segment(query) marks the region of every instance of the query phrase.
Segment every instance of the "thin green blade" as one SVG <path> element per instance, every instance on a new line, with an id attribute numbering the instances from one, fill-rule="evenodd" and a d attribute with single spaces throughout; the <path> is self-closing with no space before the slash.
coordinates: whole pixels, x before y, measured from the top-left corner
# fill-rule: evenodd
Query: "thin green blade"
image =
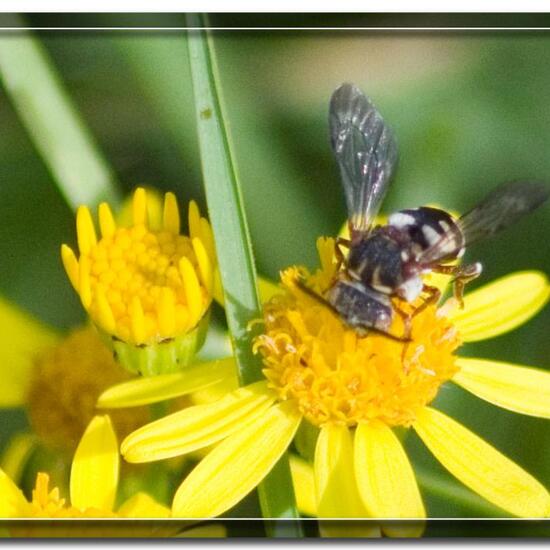
<path id="1" fill-rule="evenodd" d="M 37 38 L 29 32 L 21 30 L 16 33 L 4 33 L 0 35 L 0 78 L 5 89 L 40 154 L 69 205 L 74 208 L 81 204 L 96 204 L 104 199 L 115 205 L 119 198 L 113 172 L 101 155 L 92 137 L 64 88 L 49 57 Z M 16 15 L 12 15 L 14 25 L 24 27 L 24 21 Z"/>
<path id="2" fill-rule="evenodd" d="M 239 370 L 240 384 L 246 385 L 262 378 L 260 359 L 252 354 L 252 341 L 256 331 L 249 330 L 249 322 L 262 317 L 256 283 L 256 276 L 249 234 L 234 162 L 222 109 L 212 40 L 205 31 L 196 29 L 188 32 L 188 43 L 196 111 L 202 167 L 209 213 L 215 236 L 218 258 L 224 290 L 226 314 Z M 288 460 L 285 454 L 258 488 L 263 516 L 267 518 L 298 518 Z M 298 537 L 302 535 L 300 522 L 274 523 L 268 525 L 272 536 Z M 203 16 L 190 13 L 188 20 L 189 27 L 205 27 Z"/>

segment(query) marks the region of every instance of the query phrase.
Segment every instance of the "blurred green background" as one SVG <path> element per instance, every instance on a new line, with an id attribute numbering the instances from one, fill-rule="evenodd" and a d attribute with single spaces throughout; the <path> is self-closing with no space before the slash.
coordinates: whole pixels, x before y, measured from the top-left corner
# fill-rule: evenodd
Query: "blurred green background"
<path id="1" fill-rule="evenodd" d="M 316 266 L 315 239 L 320 235 L 335 235 L 345 218 L 344 200 L 328 141 L 327 113 L 330 94 L 342 81 L 353 81 L 369 94 L 396 132 L 400 150 L 400 166 L 382 209 L 388 211 L 435 202 L 459 212 L 469 208 L 497 183 L 522 177 L 550 181 L 550 35 L 520 33 L 297 31 L 217 31 L 215 41 L 225 101 L 259 273 L 275 278 L 281 268 L 294 263 Z M 205 208 L 194 122 L 194 110 L 185 39 L 180 32 L 39 32 L 39 38 L 58 69 L 66 87 L 125 191 L 141 184 L 176 192 L 182 204 L 194 197 Z M 81 307 L 61 268 L 59 244 L 75 242 L 74 218 L 4 92 L 0 91 L 0 292 L 47 323 L 65 329 L 84 319 Z M 550 487 L 550 422 L 516 415 L 493 407 L 448 383 L 437 398 L 437 405 L 478 433 Z M 468 258 L 483 261 L 484 272 L 473 288 L 514 270 L 537 269 L 550 273 L 550 205 L 546 206 L 490 243 L 483 243 L 468 252 Z M 550 312 L 548 308 L 531 321 L 511 334 L 462 348 L 460 353 L 550 368 Z M 429 515 L 458 517 L 500 512 L 483 505 L 477 508 L 424 489 Z M 441 484 L 454 483 L 412 434 L 407 440 L 415 464 Z M 23 412 L 0 412 L 0 451 L 13 431 L 26 424 Z M 89 16 L 92 25 L 107 24 L 110 15 Z M 28 24 L 41 24 L 41 15 L 27 17 Z M 224 24 L 221 16 L 211 23 Z M 165 16 L 154 16 L 161 25 Z"/>

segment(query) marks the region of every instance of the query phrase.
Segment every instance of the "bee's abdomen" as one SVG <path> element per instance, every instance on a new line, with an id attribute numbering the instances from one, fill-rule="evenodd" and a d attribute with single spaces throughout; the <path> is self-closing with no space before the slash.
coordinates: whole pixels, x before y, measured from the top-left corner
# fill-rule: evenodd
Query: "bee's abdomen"
<path id="1" fill-rule="evenodd" d="M 389 217 L 388 224 L 398 230 L 407 232 L 410 240 L 410 250 L 415 257 L 437 244 L 441 247 L 441 255 L 445 256 L 445 248 L 449 254 L 462 250 L 464 244 L 464 239 L 462 233 L 451 215 L 443 210 L 430 207 L 421 207 L 414 209 L 402 210 L 393 214 Z"/>
<path id="2" fill-rule="evenodd" d="M 327 299 L 338 313 L 344 322 L 353 328 L 360 329 L 375 328 L 379 330 L 386 331 L 390 328 L 392 317 L 392 309 L 390 300 L 387 296 L 371 290 L 360 282 L 340 280 L 328 292 Z"/>

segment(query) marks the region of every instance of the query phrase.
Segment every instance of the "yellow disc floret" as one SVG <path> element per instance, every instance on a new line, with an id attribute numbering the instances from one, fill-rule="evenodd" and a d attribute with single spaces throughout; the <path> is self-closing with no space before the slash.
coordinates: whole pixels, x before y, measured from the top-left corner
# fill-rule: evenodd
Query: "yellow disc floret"
<path id="1" fill-rule="evenodd" d="M 303 268 L 290 268 L 282 274 L 283 293 L 272 298 L 264 307 L 265 333 L 256 340 L 255 347 L 264 357 L 265 375 L 282 400 L 294 400 L 304 416 L 316 426 L 332 422 L 353 426 L 360 422 L 379 420 L 390 426 L 407 426 L 414 422 L 417 413 L 435 397 L 441 384 L 450 379 L 458 369 L 455 365 L 453 352 L 460 345 L 457 331 L 450 322 L 438 314 L 435 307 L 430 307 L 413 317 L 411 341 L 405 344 L 373 332 L 363 337 L 346 325 L 330 308 L 306 294 L 294 284 L 297 277 L 303 278 L 310 287 L 322 292 L 328 279 L 322 272 L 332 265 L 326 257 L 324 269 L 312 276 Z M 401 335 L 403 329 L 401 319 L 397 316 L 391 331 Z"/>
<path id="2" fill-rule="evenodd" d="M 93 508 L 79 509 L 68 504 L 65 499 L 60 497 L 60 490 L 56 487 L 50 490 L 49 485 L 50 479 L 48 474 L 43 472 L 39 472 L 36 479 L 35 486 L 32 492 L 32 499 L 28 506 L 27 517 L 42 518 L 87 518 L 116 517 L 118 515 L 109 510 L 101 510 Z"/>
<path id="3" fill-rule="evenodd" d="M 201 218 L 196 203 L 191 202 L 189 208 L 189 237 L 180 235 L 180 219 L 176 197 L 171 193 L 165 193 L 163 227 L 155 231 L 148 225 L 146 189 L 138 188 L 135 192 L 132 205 L 133 221 L 130 227 L 118 227 L 108 205 L 102 202 L 99 207 L 99 225 L 102 236 L 98 239 L 89 209 L 83 206 L 77 211 L 77 232 L 80 255 L 78 259 L 67 245 L 62 246 L 62 259 L 71 283 L 80 296 L 82 303 L 92 319 L 102 330 L 120 340 L 136 345 L 149 345 L 177 337 L 194 329 L 205 314 L 211 302 L 215 264 L 214 246 L 211 229 L 206 219 Z"/>

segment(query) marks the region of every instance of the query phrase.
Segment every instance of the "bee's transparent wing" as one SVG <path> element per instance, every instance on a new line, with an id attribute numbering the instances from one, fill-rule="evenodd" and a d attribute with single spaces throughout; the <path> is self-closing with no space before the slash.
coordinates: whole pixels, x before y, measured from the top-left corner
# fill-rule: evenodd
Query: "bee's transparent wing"
<path id="1" fill-rule="evenodd" d="M 369 99 L 353 84 L 343 84 L 333 93 L 330 104 L 329 120 L 331 144 L 340 169 L 347 205 L 349 219 L 353 230 L 364 232 L 368 231 L 386 193 L 388 184 L 397 162 L 397 144 L 390 129 Z"/>
<path id="2" fill-rule="evenodd" d="M 457 220 L 457 224 L 461 231 L 463 236 L 462 246 L 467 246 L 484 239 L 489 238 L 498 232 L 513 224 L 521 218 L 541 205 L 550 196 L 550 188 L 546 185 L 538 182 L 520 181 L 513 181 L 501 185 L 496 188 L 481 202 L 475 207 Z M 445 235 L 422 255 L 418 262 L 427 264 L 436 262 L 456 254 L 460 250 L 451 250 L 451 243 L 457 241 L 452 234 Z"/>

